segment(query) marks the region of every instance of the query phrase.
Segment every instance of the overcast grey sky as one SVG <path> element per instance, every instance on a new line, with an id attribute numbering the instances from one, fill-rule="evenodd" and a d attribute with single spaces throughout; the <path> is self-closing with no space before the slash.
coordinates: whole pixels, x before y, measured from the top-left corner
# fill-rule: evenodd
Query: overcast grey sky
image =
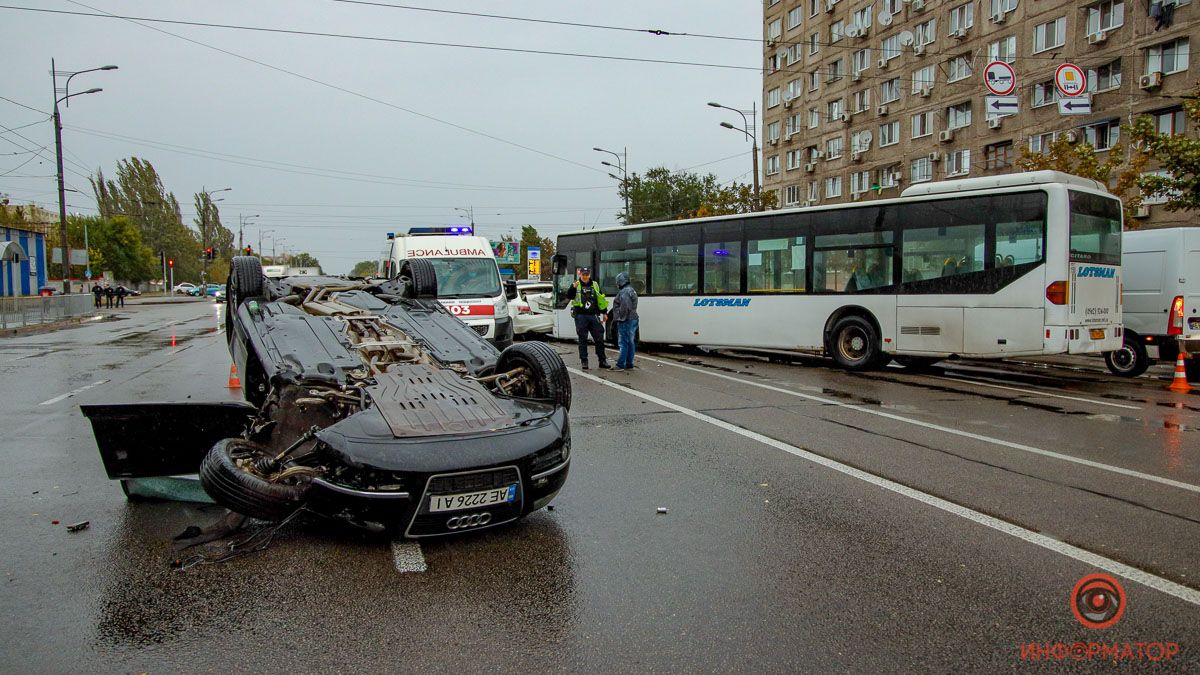
<path id="1" fill-rule="evenodd" d="M 491 46 L 736 65 L 748 70 L 613 61 L 161 24 L 136 25 L 124 20 L 0 9 L 5 38 L 0 44 L 0 95 L 43 111 L 51 110 L 50 59 L 62 70 L 80 70 L 113 63 L 119 71 L 81 74 L 72 81 L 72 92 L 102 86 L 101 94 L 75 97 L 63 112 L 69 184 L 84 194 L 67 193 L 71 211 L 95 212 L 85 176 L 99 168 L 112 175 L 117 160 L 135 155 L 150 159 L 191 218 L 194 191 L 232 186 L 220 204 L 223 223 L 236 232 L 239 215 L 262 214 L 245 234 L 257 246 L 258 229 L 270 230 L 291 249 L 311 251 L 330 272 L 346 272 L 354 262 L 378 256 L 387 232 L 415 225 L 458 224 L 466 221 L 454 207 L 473 207 L 479 232 L 494 238 L 530 223 L 548 236 L 583 226 L 614 224 L 622 203 L 594 145 L 619 151 L 627 145 L 632 172 L 658 165 L 712 172 L 722 179 L 750 180 L 750 146 L 739 133 L 717 127 L 721 120 L 740 121 L 736 114 L 707 107 L 709 99 L 746 109 L 760 97 L 760 46 L 753 42 L 653 35 L 442 14 L 321 0 L 135 2 L 114 0 L 13 0 L 8 4 L 49 9 Z M 383 3 L 588 23 L 756 38 L 761 34 L 761 4 L 755 1 L 617 0 L 590 3 L 379 0 Z M 53 127 L 46 121 L 1 136 L 0 193 L 53 208 L 55 197 Z M 0 99 L 0 125 L 10 128 L 45 120 L 45 116 Z M 353 92 L 341 91 L 158 31 L 171 33 Z M 29 156 L 12 143 L 46 147 L 41 157 L 19 167 Z M 490 139 L 430 118 L 506 140 L 558 158 Z"/>

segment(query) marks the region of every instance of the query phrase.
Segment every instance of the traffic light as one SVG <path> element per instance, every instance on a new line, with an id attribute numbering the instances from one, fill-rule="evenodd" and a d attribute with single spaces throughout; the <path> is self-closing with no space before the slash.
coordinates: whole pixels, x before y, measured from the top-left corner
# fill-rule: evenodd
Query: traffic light
<path id="1" fill-rule="evenodd" d="M 253 250 L 251 246 L 246 246 L 244 250 L 244 254 L 248 256 L 253 255 Z"/>
<path id="2" fill-rule="evenodd" d="M 206 259 L 211 261 L 215 259 L 215 253 L 213 247 L 208 247 L 205 251 L 205 255 Z"/>
<path id="3" fill-rule="evenodd" d="M 168 267 L 173 268 L 174 264 L 174 260 L 172 259 L 168 259 L 167 261 Z"/>

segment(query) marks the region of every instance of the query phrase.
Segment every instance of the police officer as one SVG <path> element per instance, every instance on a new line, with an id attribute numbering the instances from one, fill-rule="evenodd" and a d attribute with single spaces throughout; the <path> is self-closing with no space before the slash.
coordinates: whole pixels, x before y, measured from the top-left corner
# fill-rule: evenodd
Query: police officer
<path id="1" fill-rule="evenodd" d="M 577 335 L 579 352 L 582 369 L 588 370 L 587 338 L 590 333 L 594 345 L 600 369 L 609 369 L 604 347 L 604 332 L 603 323 L 608 303 L 597 282 L 592 280 L 590 267 L 582 267 L 579 271 L 579 279 L 568 289 L 567 297 L 571 302 Z"/>

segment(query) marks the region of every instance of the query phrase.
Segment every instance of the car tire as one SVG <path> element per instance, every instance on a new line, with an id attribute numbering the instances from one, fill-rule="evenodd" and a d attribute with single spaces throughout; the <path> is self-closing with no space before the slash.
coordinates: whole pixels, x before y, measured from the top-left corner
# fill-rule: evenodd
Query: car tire
<path id="1" fill-rule="evenodd" d="M 495 372 L 500 373 L 507 372 L 517 367 L 525 367 L 532 372 L 532 391 L 527 392 L 528 397 L 549 400 L 569 410 L 571 405 L 572 393 L 570 378 L 566 367 L 558 353 L 544 342 L 522 342 L 510 346 L 503 350 L 496 363 Z"/>
<path id="2" fill-rule="evenodd" d="M 201 464 L 199 474 L 201 485 L 216 503 L 232 511 L 257 519 L 273 522 L 282 520 L 293 513 L 303 505 L 309 487 L 308 483 L 287 484 L 270 482 L 245 471 L 238 466 L 236 459 L 255 456 L 269 456 L 268 450 L 262 445 L 239 438 L 221 440 L 210 449 Z"/>
<path id="3" fill-rule="evenodd" d="M 928 370 L 935 364 L 942 359 L 935 357 L 907 356 L 896 356 L 892 358 L 897 364 L 908 370 L 919 372 Z"/>
<path id="4" fill-rule="evenodd" d="M 428 299 L 435 299 L 437 295 L 437 280 L 434 267 L 429 261 L 420 259 L 405 260 L 400 269 L 400 276 L 407 290 L 406 295 L 411 298 Z"/>
<path id="5" fill-rule="evenodd" d="M 1104 353 L 1105 362 L 1111 373 L 1123 377 L 1135 377 L 1144 373 L 1150 364 L 1145 345 L 1132 336 L 1127 335 L 1124 339 L 1122 347 L 1117 350 Z"/>
<path id="6" fill-rule="evenodd" d="M 885 356 L 882 352 L 878 334 L 872 323 L 861 315 L 849 315 L 838 320 L 831 331 L 829 343 L 830 351 L 834 359 L 842 368 L 853 371 L 861 371 L 876 368 Z"/>
<path id="7" fill-rule="evenodd" d="M 226 295 L 225 330 L 227 342 L 231 343 L 234 338 L 233 318 L 244 299 L 252 297 L 261 297 L 264 292 L 264 278 L 260 258 L 252 256 L 236 256 L 231 260 L 230 271 L 226 286 Z"/>

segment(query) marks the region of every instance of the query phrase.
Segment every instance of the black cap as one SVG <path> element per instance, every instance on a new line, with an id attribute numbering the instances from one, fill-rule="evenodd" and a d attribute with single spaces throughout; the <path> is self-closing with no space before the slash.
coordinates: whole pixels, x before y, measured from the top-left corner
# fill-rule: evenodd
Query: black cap
<path id="1" fill-rule="evenodd" d="M 581 267 L 579 271 L 581 274 L 586 273 L 590 274 L 592 270 L 588 267 Z"/>

